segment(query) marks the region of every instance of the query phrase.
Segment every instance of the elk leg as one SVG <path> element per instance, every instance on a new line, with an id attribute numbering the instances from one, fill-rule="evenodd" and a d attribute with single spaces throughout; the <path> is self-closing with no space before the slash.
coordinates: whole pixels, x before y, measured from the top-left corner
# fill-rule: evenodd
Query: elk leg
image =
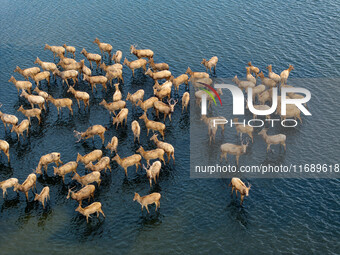
<path id="1" fill-rule="evenodd" d="M 145 205 L 146 209 L 149 215 L 148 205 Z"/>
<path id="2" fill-rule="evenodd" d="M 127 170 L 127 168 L 124 168 L 125 173 L 126 177 L 128 177 Z"/>
<path id="3" fill-rule="evenodd" d="M 103 215 L 104 219 L 106 217 L 103 211 L 101 210 L 103 209 L 99 209 L 99 212 Z"/>

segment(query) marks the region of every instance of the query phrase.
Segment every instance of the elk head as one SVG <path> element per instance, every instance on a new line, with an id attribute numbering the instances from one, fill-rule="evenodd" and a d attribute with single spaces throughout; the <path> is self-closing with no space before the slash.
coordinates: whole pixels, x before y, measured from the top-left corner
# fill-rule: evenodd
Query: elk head
<path id="1" fill-rule="evenodd" d="M 172 97 L 169 101 L 169 98 L 167 101 L 169 105 L 170 109 L 170 112 L 174 112 L 174 108 L 178 101 L 179 100 L 174 100 Z"/>

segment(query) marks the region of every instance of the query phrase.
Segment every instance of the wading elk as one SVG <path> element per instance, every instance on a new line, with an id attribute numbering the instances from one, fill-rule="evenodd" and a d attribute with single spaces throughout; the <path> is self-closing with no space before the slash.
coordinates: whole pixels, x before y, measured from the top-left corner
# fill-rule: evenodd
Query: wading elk
<path id="1" fill-rule="evenodd" d="M 171 144 L 165 142 L 159 141 L 157 137 L 159 135 L 155 134 L 150 138 L 150 141 L 153 141 L 156 145 L 159 148 L 164 150 L 167 155 L 168 160 L 167 163 L 169 163 L 170 159 L 171 156 L 172 158 L 175 163 L 174 148 Z"/>
<path id="2" fill-rule="evenodd" d="M 137 201 L 140 205 L 141 203 L 141 209 L 143 212 L 143 208 L 144 206 L 149 214 L 148 205 L 155 203 L 156 207 L 155 211 L 157 211 L 158 208 L 160 208 L 160 204 L 161 194 L 156 192 L 142 197 L 137 193 L 135 193 L 135 195 L 133 199 L 133 201 Z"/>
<path id="3" fill-rule="evenodd" d="M 41 119 L 40 114 L 41 116 L 41 110 L 37 108 L 29 109 L 24 109 L 22 105 L 21 105 L 17 111 L 20 112 L 25 115 L 28 119 L 30 124 L 31 124 L 31 117 L 36 117 L 38 120 L 40 125 Z"/>
<path id="4" fill-rule="evenodd" d="M 102 101 L 102 102 L 99 103 L 99 105 L 103 105 L 110 113 L 110 116 L 112 112 L 115 116 L 115 111 L 122 109 L 126 107 L 126 102 L 121 100 L 115 102 L 109 103 L 108 104 L 104 98 Z"/>
<path id="5" fill-rule="evenodd" d="M 43 205 L 43 209 L 45 209 L 45 201 L 47 202 L 50 198 L 50 190 L 48 186 L 47 186 L 43 188 L 40 194 L 35 194 L 35 196 L 34 201 L 38 201 Z"/>
<path id="6" fill-rule="evenodd" d="M 51 153 L 44 155 L 41 157 L 37 167 L 35 170 L 35 173 L 39 174 L 43 174 L 42 171 L 42 167 L 44 167 L 44 170 L 47 175 L 47 171 L 48 165 L 51 163 L 55 163 L 59 168 L 59 164 L 60 162 L 62 165 L 62 161 L 60 159 L 60 153 L 56 152 L 52 152 L 54 153 Z"/>
<path id="7" fill-rule="evenodd" d="M 31 93 L 32 83 L 28 81 L 17 81 L 12 75 L 8 82 L 12 82 L 15 86 L 17 88 L 18 94 L 19 96 L 20 89 L 23 90 L 27 90 L 30 95 Z"/>
<path id="8" fill-rule="evenodd" d="M 122 127 L 124 124 L 124 119 L 125 121 L 125 125 L 127 125 L 128 108 L 123 108 L 118 114 L 116 117 L 113 117 L 113 125 L 117 124 L 116 125 L 116 128 L 117 130 L 120 123 Z"/>
<path id="9" fill-rule="evenodd" d="M 141 154 L 143 158 L 147 161 L 148 166 L 150 162 L 150 160 L 159 159 L 165 164 L 164 155 L 165 150 L 158 148 L 153 150 L 145 151 L 141 145 L 140 147 L 136 152 Z"/>
<path id="10" fill-rule="evenodd" d="M 36 188 L 36 182 L 37 178 L 35 174 L 33 173 L 29 175 L 28 176 L 24 182 L 20 185 L 21 184 L 16 184 L 14 187 L 14 191 L 20 191 L 24 193 L 26 197 L 27 202 L 28 200 L 28 191 L 31 190 L 32 190 L 33 193 L 33 188 L 37 189 Z"/>
<path id="11" fill-rule="evenodd" d="M 241 199 L 240 204 L 242 205 L 244 198 L 244 196 L 248 196 L 249 195 L 249 191 L 251 187 L 251 186 L 248 182 L 248 187 L 238 178 L 233 177 L 229 185 L 229 187 L 232 186 L 231 195 L 232 197 L 234 189 L 237 197 L 237 192 L 239 192 L 241 196 Z"/>
<path id="12" fill-rule="evenodd" d="M 9 125 L 16 126 L 18 122 L 18 118 L 14 115 L 6 114 L 0 111 L 0 118 L 4 125 L 6 131 L 7 124 L 9 127 Z M 1 109 L 2 105 L 0 102 L 0 107 Z"/>
<path id="13" fill-rule="evenodd" d="M 90 64 L 90 68 L 92 69 L 92 61 L 95 62 L 96 62 L 96 68 L 97 70 L 100 65 L 101 61 L 101 56 L 98 54 L 88 53 L 85 49 L 84 47 L 80 53 L 84 55 L 88 60 Z"/>
<path id="14" fill-rule="evenodd" d="M 131 70 L 134 78 L 134 70 L 136 69 L 143 68 L 144 72 L 146 72 L 146 70 L 147 60 L 143 59 L 140 59 L 129 62 L 127 59 L 128 58 L 125 58 L 123 64 L 123 65 L 127 65 Z"/>
<path id="15" fill-rule="evenodd" d="M 80 176 L 77 172 L 72 178 L 72 180 L 75 180 L 83 186 L 85 186 L 94 182 L 97 182 L 99 188 L 101 181 L 100 176 L 100 172 L 96 172 L 96 171 L 83 176 Z"/>
<path id="16" fill-rule="evenodd" d="M 24 131 L 26 131 L 26 136 L 28 136 L 29 130 L 29 120 L 26 119 L 22 121 L 19 125 L 15 126 L 13 126 L 11 132 L 15 132 L 17 135 L 18 136 L 18 140 L 20 140 L 20 136 L 21 134 L 24 140 L 25 138 L 23 134 Z"/>
<path id="17" fill-rule="evenodd" d="M 247 144 L 243 144 L 243 141 L 241 145 L 237 145 L 229 143 L 222 144 L 220 147 L 221 151 L 220 162 L 224 157 L 227 163 L 227 154 L 235 155 L 236 157 L 236 162 L 238 167 L 239 161 L 239 157 L 245 153 L 248 145 L 249 143 L 248 141 Z"/>
<path id="18" fill-rule="evenodd" d="M 152 179 L 153 179 L 156 185 L 156 179 L 159 179 L 159 176 L 161 168 L 161 163 L 160 161 L 156 161 L 148 168 L 150 169 L 146 168 L 143 164 L 143 167 L 145 170 L 150 183 L 150 187 L 152 187 Z"/>
<path id="19" fill-rule="evenodd" d="M 74 129 L 75 137 L 79 138 L 78 139 L 77 142 L 79 142 L 83 139 L 88 140 L 86 139 L 93 138 L 94 141 L 94 136 L 97 135 L 101 138 L 102 142 L 103 145 L 104 143 L 104 135 L 107 130 L 107 128 L 102 126 L 103 125 L 95 125 L 90 127 L 84 132 L 79 132 L 75 130 Z"/>
<path id="20" fill-rule="evenodd" d="M 216 56 L 214 56 L 210 58 L 211 59 L 207 61 L 207 60 L 203 58 L 202 62 L 200 63 L 202 64 L 206 67 L 206 71 L 207 73 L 209 68 L 211 74 L 212 72 L 212 66 L 214 69 L 214 73 L 216 73 L 216 66 L 218 61 L 218 57 Z"/>
<path id="21" fill-rule="evenodd" d="M 102 150 L 95 150 L 83 156 L 78 153 L 76 162 L 80 162 L 84 164 L 85 165 L 90 164 L 88 163 L 93 162 L 97 160 L 100 160 L 102 156 L 103 155 Z"/>
<path id="22" fill-rule="evenodd" d="M 270 146 L 273 144 L 281 144 L 284 148 L 285 151 L 286 149 L 286 142 L 285 144 L 286 139 L 286 135 L 282 134 L 272 135 L 267 135 L 267 130 L 269 129 L 263 128 L 258 134 L 262 136 L 267 145 L 267 153 L 270 149 Z"/>
<path id="23" fill-rule="evenodd" d="M 150 58 L 148 62 L 155 73 L 157 71 L 169 70 L 169 65 L 166 63 L 155 63 L 153 59 L 154 58 Z"/>
<path id="24" fill-rule="evenodd" d="M 109 169 L 111 173 L 110 158 L 108 157 L 103 157 L 96 163 L 98 164 L 93 165 L 93 164 L 91 161 L 89 164 L 84 167 L 91 170 L 91 171 L 95 171 L 99 172 L 103 170 L 104 170 L 106 174 L 106 170 Z"/>
<path id="25" fill-rule="evenodd" d="M 103 52 L 107 52 L 109 54 L 109 58 L 111 58 L 112 45 L 108 44 L 109 43 L 105 43 L 99 42 L 101 41 L 97 38 L 94 38 L 96 39 L 92 42 L 96 44 L 97 44 L 101 52 L 101 55 L 103 55 Z"/>
<path id="26" fill-rule="evenodd" d="M 110 149 L 111 155 L 114 150 L 116 154 L 117 152 L 118 142 L 118 138 L 115 136 L 113 136 L 111 140 L 107 145 L 105 148 L 108 149 Z"/>
<path id="27" fill-rule="evenodd" d="M 145 73 L 145 75 L 149 75 L 153 80 L 159 80 L 163 79 L 170 80 L 171 74 L 171 72 L 167 70 L 165 70 L 157 72 L 152 72 L 151 69 L 148 69 Z"/>
<path id="28" fill-rule="evenodd" d="M 174 108 L 178 101 L 179 100 L 168 99 L 168 104 L 166 104 L 160 101 L 156 101 L 154 104 L 154 107 L 157 118 L 159 118 L 159 112 L 163 113 L 164 115 L 164 122 L 166 118 L 168 115 L 170 122 L 171 120 L 171 115 L 174 111 Z"/>
<path id="29" fill-rule="evenodd" d="M 102 210 L 102 206 L 100 202 L 95 202 L 90 205 L 84 208 L 82 208 L 80 204 L 75 210 L 76 211 L 85 216 L 86 218 L 87 224 L 88 222 L 88 218 L 91 217 L 90 214 L 97 213 L 97 218 L 99 218 L 99 213 L 101 213 L 105 219 L 105 215 L 103 211 Z"/>
<path id="30" fill-rule="evenodd" d="M 87 92 L 79 91 L 75 90 L 71 85 L 67 91 L 68 93 L 72 93 L 76 99 L 77 101 L 78 107 L 80 110 L 80 102 L 78 101 L 83 101 L 84 103 L 84 109 L 85 111 L 86 107 L 89 107 L 89 101 L 90 97 L 88 93 Z"/>
<path id="31" fill-rule="evenodd" d="M 40 68 L 38 67 L 34 67 L 23 69 L 22 69 L 18 66 L 17 65 L 14 71 L 15 72 L 17 72 L 22 75 L 25 79 L 26 80 L 28 81 L 31 76 L 36 74 L 40 72 Z"/>
<path id="32" fill-rule="evenodd" d="M 4 181 L 0 182 L 0 187 L 3 191 L 3 198 L 5 198 L 5 193 L 7 196 L 8 192 L 7 194 L 7 188 L 9 188 L 14 187 L 18 185 L 18 179 L 16 178 L 12 178 L 8 179 Z"/>
<path id="33" fill-rule="evenodd" d="M 82 205 L 82 200 L 87 199 L 88 199 L 89 202 L 91 198 L 94 199 L 95 186 L 91 184 L 89 185 L 87 185 L 81 189 L 77 192 L 72 192 L 73 188 L 69 189 L 68 192 L 67 199 L 71 198 L 79 203 L 79 205 Z"/>
<path id="34" fill-rule="evenodd" d="M 64 55 L 65 53 L 65 48 L 61 46 L 51 46 L 47 44 L 45 44 L 45 46 L 44 50 L 50 50 L 53 54 L 54 59 L 55 61 L 55 56 L 58 55 Z"/>
<path id="35" fill-rule="evenodd" d="M 71 161 L 59 167 L 53 167 L 54 171 L 54 175 L 57 175 L 62 177 L 63 183 L 65 183 L 65 175 L 72 172 L 75 173 L 78 166 L 78 163 L 74 161 Z"/>
<path id="36" fill-rule="evenodd" d="M 144 57 L 149 59 L 152 58 L 153 58 L 154 52 L 152 50 L 148 49 L 141 49 L 137 50 L 134 45 L 131 45 L 130 48 L 130 54 L 134 54 L 138 59 L 144 58 Z"/>
<path id="37" fill-rule="evenodd" d="M 164 132 L 166 127 L 163 123 L 154 121 L 148 119 L 146 114 L 144 111 L 144 114 L 138 119 L 143 119 L 145 123 L 145 125 L 147 129 L 147 136 L 149 133 L 150 128 L 151 130 L 160 132 L 161 136 L 162 135 L 164 141 Z"/>
<path id="38" fill-rule="evenodd" d="M 125 173 L 126 177 L 128 177 L 127 170 L 128 167 L 135 165 L 136 167 L 136 173 L 138 170 L 139 166 L 141 166 L 141 161 L 142 157 L 140 155 L 136 154 L 130 156 L 125 158 L 120 158 L 120 157 L 117 153 L 114 158 L 112 160 L 117 162 L 120 166 L 124 168 Z"/>

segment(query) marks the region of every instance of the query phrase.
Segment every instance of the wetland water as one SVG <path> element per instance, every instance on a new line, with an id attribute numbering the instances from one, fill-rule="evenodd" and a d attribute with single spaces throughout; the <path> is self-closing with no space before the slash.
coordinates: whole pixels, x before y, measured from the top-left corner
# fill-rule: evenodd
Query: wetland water
<path id="1" fill-rule="evenodd" d="M 189 114 L 182 114 L 178 104 L 171 123 L 167 120 L 166 140 L 175 146 L 176 164 L 162 168 L 159 184 L 150 190 L 145 174 L 129 169 L 129 179 L 124 178 L 124 170 L 112 162 L 112 173 L 104 173 L 101 187 L 96 191 L 95 200 L 102 203 L 107 219 L 98 221 L 94 217 L 87 225 L 84 217 L 75 212 L 76 203 L 66 199 L 67 188 L 76 185 L 68 175 L 64 187 L 60 178 L 54 178 L 51 165 L 47 176 L 38 178 L 37 184 L 39 192 L 45 184 L 51 188 L 51 199 L 46 210 L 36 203 L 26 203 L 25 198 L 10 191 L 6 201 L 0 200 L 0 254 L 95 254 L 99 247 L 112 254 L 175 254 L 220 253 L 235 254 L 339 254 L 340 224 L 339 179 L 250 179 L 253 186 L 243 208 L 238 205 L 239 201 L 230 198 L 227 179 L 190 179 L 189 141 Z M 340 34 L 339 3 L 335 1 L 256 1 L 249 3 L 245 1 L 157 1 L 105 1 L 87 2 L 49 1 L 1 1 L 0 18 L 1 23 L 0 62 L 0 100 L 3 112 L 15 114 L 22 120 L 23 116 L 16 111 L 21 104 L 28 105 L 18 94 L 13 85 L 7 82 L 16 66 L 31 67 L 37 56 L 44 61 L 53 61 L 52 52 L 43 50 L 45 42 L 51 45 L 69 44 L 77 47 L 76 60 L 82 59 L 80 52 L 84 46 L 89 52 L 99 53 L 98 46 L 92 43 L 95 37 L 112 44 L 114 51 L 120 49 L 129 60 L 135 58 L 128 51 L 131 44 L 154 50 L 156 62 L 167 62 L 175 76 L 184 73 L 188 65 L 194 70 L 205 71 L 199 62 L 216 54 L 219 58 L 216 77 L 229 78 L 237 74 L 240 78 L 245 76 L 245 65 L 249 60 L 263 69 L 270 62 L 277 73 L 293 63 L 295 69 L 290 76 L 294 78 L 338 78 L 340 71 Z M 40 127 L 34 119 L 28 140 L 18 143 L 16 136 L 0 129 L 0 137 L 10 143 L 11 163 L 9 168 L 3 153 L 0 162 L 0 180 L 16 177 L 21 183 L 37 164 L 41 155 L 54 151 L 59 151 L 64 162 L 75 160 L 77 153 L 84 154 L 102 146 L 99 139 L 76 144 L 72 130 L 83 131 L 93 124 L 101 124 L 110 128 L 105 136 L 106 142 L 115 134 L 119 139 L 119 155 L 130 156 L 139 146 L 133 143 L 132 130 L 120 128 L 116 131 L 106 110 L 97 104 L 103 99 L 112 100 L 113 88 L 104 94 L 100 87 L 91 99 L 89 111 L 78 111 L 74 105 L 74 117 L 65 109 L 59 119 L 54 105 L 45 113 Z M 298 161 L 311 150 L 314 161 L 325 160 L 328 154 L 334 159 L 339 153 L 338 138 L 339 110 L 337 99 L 340 94 L 339 86 L 312 85 L 311 111 L 325 119 L 324 125 L 314 125 L 312 120 L 304 118 L 303 128 L 292 131 L 286 154 L 265 155 L 264 152 L 248 154 L 242 162 L 246 165 L 247 159 L 260 155 L 265 160 L 276 163 L 288 160 Z M 144 88 L 147 96 L 151 95 L 153 81 L 138 70 L 133 80 L 130 69 L 123 67 L 125 83 L 121 88 L 125 99 L 127 92 Z M 161 210 L 148 216 L 141 214 L 139 204 L 132 201 L 135 191 L 143 195 L 152 192 L 162 192 Z M 66 87 L 53 82 L 49 88 L 43 83 L 42 88 L 55 97 L 69 97 Z M 155 147 L 146 136 L 145 127 L 142 123 L 141 143 L 147 150 Z M 142 114 L 128 103 L 129 112 L 128 123 Z M 81 81 L 78 89 L 90 92 L 89 86 Z M 325 106 L 319 98 L 330 97 L 330 105 Z M 227 129 L 228 136 L 235 140 L 234 131 Z M 318 148 L 319 143 L 328 145 L 322 152 Z M 84 165 L 77 170 L 84 175 Z M 262 142 L 259 150 L 266 150 Z M 186 89 L 181 86 L 179 95 Z"/>

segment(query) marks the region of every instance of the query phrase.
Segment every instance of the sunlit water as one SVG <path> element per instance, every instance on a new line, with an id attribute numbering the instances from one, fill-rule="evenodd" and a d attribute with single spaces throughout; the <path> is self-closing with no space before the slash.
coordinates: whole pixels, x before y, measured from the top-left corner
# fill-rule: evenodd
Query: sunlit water
<path id="1" fill-rule="evenodd" d="M 171 123 L 167 120 L 166 140 L 175 146 L 177 162 L 162 169 L 159 184 L 150 189 L 144 173 L 129 169 L 129 178 L 125 179 L 123 170 L 112 162 L 112 173 L 103 174 L 102 186 L 96 191 L 95 200 L 102 202 L 106 220 L 91 219 L 89 224 L 75 210 L 77 202 L 66 200 L 67 188 L 76 185 L 67 175 L 65 187 L 60 178 L 53 177 L 53 168 L 49 167 L 48 176 L 38 178 L 38 191 L 46 184 L 51 188 L 51 199 L 46 210 L 34 202 L 26 203 L 25 198 L 10 191 L 6 201 L 0 201 L 0 254 L 64 253 L 83 254 L 98 252 L 99 247 L 116 254 L 157 253 L 211 253 L 256 254 L 260 253 L 339 254 L 340 209 L 338 189 L 340 185 L 338 180 L 250 180 L 253 186 L 244 206 L 240 207 L 237 200 L 231 199 L 227 188 L 228 180 L 198 180 L 189 178 L 189 114 L 182 114 L 178 104 Z M 16 111 L 20 105 L 29 106 L 23 99 L 19 98 L 13 85 L 7 82 L 16 66 L 30 67 L 37 56 L 44 61 L 53 61 L 52 53 L 43 50 L 45 42 L 51 45 L 70 44 L 77 48 L 76 59 L 81 60 L 80 50 L 84 47 L 90 52 L 99 52 L 97 45 L 92 43 L 95 37 L 112 44 L 115 50 L 120 49 L 130 60 L 135 58 L 128 51 L 131 44 L 154 49 L 156 62 L 167 62 L 176 76 L 184 72 L 189 65 L 193 70 L 203 71 L 200 60 L 215 55 L 219 57 L 216 77 L 244 76 L 244 66 L 250 60 L 263 69 L 270 62 L 278 73 L 292 63 L 296 69 L 291 74 L 292 78 L 319 77 L 339 77 L 340 63 L 340 36 L 339 3 L 330 1 L 276 1 L 230 1 L 226 2 L 210 1 L 173 2 L 165 1 L 99 1 L 94 2 L 46 1 L 1 1 L 0 18 L 1 23 L 0 62 L 0 101 L 3 105 L 2 111 L 16 115 L 22 120 L 23 116 Z M 71 117 L 66 109 L 59 118 L 54 105 L 44 114 L 41 127 L 34 119 L 28 141 L 18 142 L 15 135 L 0 129 L 0 137 L 10 143 L 11 163 L 9 167 L 2 153 L 0 167 L 0 180 L 16 177 L 22 182 L 37 164 L 41 155 L 58 150 L 64 162 L 75 160 L 78 152 L 84 154 L 101 147 L 100 140 L 75 143 L 72 130 L 84 131 L 90 125 L 101 124 L 110 128 L 105 136 L 107 142 L 114 135 L 119 137 L 119 155 L 126 156 L 133 154 L 139 145 L 133 143 L 132 130 L 120 128 L 116 131 L 106 110 L 97 104 L 103 99 L 112 100 L 113 88 L 105 94 L 100 90 L 91 97 L 90 111 L 78 111 L 74 105 L 75 116 Z M 329 151 L 333 159 L 339 154 L 337 129 L 339 107 L 337 103 L 338 87 L 329 87 L 325 84 L 313 85 L 311 110 L 330 121 L 321 127 L 304 118 L 303 128 L 293 132 L 287 153 L 268 155 L 268 161 L 300 160 L 300 155 L 308 155 L 307 150 L 314 151 L 314 161 L 324 160 Z M 162 193 L 161 211 L 147 216 L 132 199 L 135 191 L 143 195 L 154 191 Z M 152 80 L 137 70 L 134 80 L 129 69 L 124 67 L 125 84 L 121 87 L 124 94 L 144 88 L 148 97 L 152 94 Z M 55 97 L 69 97 L 66 87 L 53 81 L 49 89 L 45 83 L 41 87 Z M 155 148 L 147 137 L 145 128 L 142 123 L 141 144 L 147 149 Z M 129 113 L 128 124 L 142 114 L 128 103 Z M 331 97 L 331 106 L 325 106 L 320 97 Z M 318 142 L 330 146 L 324 151 L 317 150 Z M 80 81 L 79 89 L 90 92 L 89 86 Z M 250 152 L 244 162 L 258 154 Z M 257 136 L 255 141 L 262 144 L 259 150 L 266 149 Z M 77 170 L 84 175 L 84 165 Z M 181 87 L 179 95 L 186 89 Z"/>

